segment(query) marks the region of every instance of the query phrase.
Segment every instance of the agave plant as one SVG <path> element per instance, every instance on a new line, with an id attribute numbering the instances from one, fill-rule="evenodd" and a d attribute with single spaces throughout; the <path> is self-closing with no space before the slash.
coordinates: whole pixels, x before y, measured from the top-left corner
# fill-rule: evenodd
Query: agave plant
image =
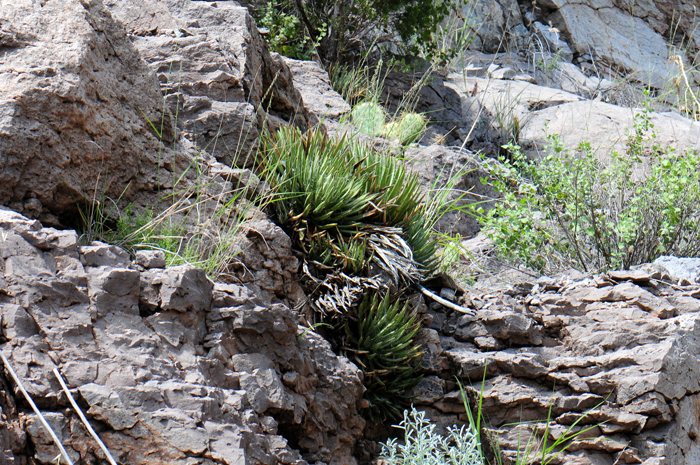
<path id="1" fill-rule="evenodd" d="M 424 214 L 424 199 L 415 173 L 409 173 L 396 159 L 377 153 L 369 147 L 344 138 L 330 139 L 318 131 L 309 131 L 303 136 L 298 129 L 283 128 L 273 137 L 267 137 L 261 161 L 262 175 L 278 195 L 273 207 L 278 220 L 291 236 L 295 243 L 309 258 L 329 267 L 357 275 L 369 275 L 370 263 L 380 261 L 382 257 L 399 256 L 400 260 L 383 262 L 382 269 L 396 269 L 397 264 L 402 263 L 415 272 L 389 274 L 402 279 L 401 284 L 412 284 L 435 270 L 436 242 L 432 239 L 431 224 Z M 380 237 L 392 237 L 384 241 L 376 239 Z"/>
<path id="2" fill-rule="evenodd" d="M 310 131 L 303 135 L 295 128 L 282 128 L 278 133 L 265 139 L 259 164 L 262 175 L 276 193 L 276 199 L 272 204 L 278 221 L 286 230 L 298 248 L 304 252 L 303 275 L 312 308 L 332 329 L 327 336 L 335 348 L 345 352 L 363 371 L 371 407 L 367 412 L 371 420 L 396 419 L 402 411 L 405 392 L 419 382 L 416 373 L 421 352 L 415 340 L 420 327 L 414 314 L 399 303 L 398 298 L 403 290 L 427 277 L 436 267 L 436 244 L 431 231 L 433 222 L 415 174 L 410 172 L 394 158 L 380 154 L 369 147 L 344 138 L 332 139 L 317 131 Z M 390 288 L 394 294 L 395 304 L 390 296 Z"/>
<path id="3" fill-rule="evenodd" d="M 346 343 L 344 350 L 349 358 L 361 368 L 364 374 L 364 383 L 367 389 L 365 396 L 371 404 L 366 416 L 371 420 L 399 419 L 403 410 L 401 403 L 409 399 L 405 393 L 420 383 L 421 377 L 416 375 L 422 354 L 420 345 L 415 342 L 421 327 L 414 310 L 409 310 L 408 306 L 397 301 L 393 303 L 389 294 L 382 298 L 376 293 L 366 295 L 357 311 L 357 320 L 345 325 Z"/>

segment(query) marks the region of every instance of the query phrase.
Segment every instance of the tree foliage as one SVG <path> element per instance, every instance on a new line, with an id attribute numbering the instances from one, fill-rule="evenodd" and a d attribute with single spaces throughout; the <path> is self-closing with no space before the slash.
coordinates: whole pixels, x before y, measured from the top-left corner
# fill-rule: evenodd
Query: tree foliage
<path id="1" fill-rule="evenodd" d="M 433 34 L 450 10 L 450 3 L 438 0 L 384 0 L 282 0 L 274 7 L 279 11 L 297 16 L 306 30 L 306 34 L 301 33 L 299 38 L 317 45 L 316 51 L 324 62 L 331 63 L 337 61 L 349 52 L 362 48 L 372 42 L 384 42 L 400 39 L 408 48 L 429 45 Z"/>

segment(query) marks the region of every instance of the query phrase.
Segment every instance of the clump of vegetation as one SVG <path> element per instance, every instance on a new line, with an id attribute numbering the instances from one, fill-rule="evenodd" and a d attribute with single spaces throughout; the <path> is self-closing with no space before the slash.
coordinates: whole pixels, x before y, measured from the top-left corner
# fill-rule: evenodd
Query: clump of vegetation
<path id="1" fill-rule="evenodd" d="M 400 417 L 401 409 L 396 400 L 410 401 L 406 393 L 418 384 L 422 377 L 417 374 L 422 353 L 421 346 L 415 340 L 421 328 L 415 310 L 411 311 L 406 304 L 402 305 L 398 300 L 392 304 L 390 294 L 382 299 L 375 293 L 365 296 L 357 311 L 357 321 L 349 320 L 345 326 L 346 338 L 345 351 L 351 361 L 355 362 L 364 374 L 364 381 L 367 391 L 365 395 L 370 402 L 370 406 L 367 417 L 371 420 L 380 420 Z"/>
<path id="2" fill-rule="evenodd" d="M 382 445 L 381 457 L 390 465 L 428 464 L 435 465 L 488 465 L 505 463 L 497 434 L 487 434 L 485 439 L 481 428 L 485 421 L 483 409 L 486 370 L 479 391 L 471 387 L 466 389 L 458 379 L 457 381 L 468 421 L 459 429 L 453 426 L 447 428 L 448 433 L 445 438 L 435 432 L 435 427 L 425 417 L 425 413 L 412 408 L 403 412 L 403 421 L 397 426 L 404 430 L 403 445 L 393 438 Z M 547 417 L 540 422 L 529 422 L 513 423 L 508 426 L 523 427 L 528 431 L 527 436 L 518 441 L 515 457 L 510 457 L 516 465 L 547 465 L 558 462 L 558 457 L 578 441 L 590 439 L 587 435 L 599 431 L 600 424 L 580 424 L 586 421 L 590 414 L 600 408 L 607 401 L 603 401 L 581 415 L 561 433 L 552 438 L 551 429 L 556 423 L 552 419 L 553 401 L 547 412 Z M 467 394 L 469 388 L 475 395 L 475 407 L 473 412 Z M 487 456 L 484 445 L 489 445 L 493 453 L 493 458 Z"/>
<path id="3" fill-rule="evenodd" d="M 379 136 L 384 131 L 385 121 L 385 114 L 383 108 L 375 101 L 369 101 L 361 102 L 352 109 L 351 114 L 352 120 L 355 126 L 363 133 L 371 137 Z"/>
<path id="4" fill-rule="evenodd" d="M 437 244 L 432 234 L 432 227 L 436 219 L 430 206 L 426 204 L 415 173 L 411 173 L 396 159 L 379 153 L 366 145 L 345 138 L 331 139 L 315 129 L 303 134 L 298 129 L 282 128 L 277 134 L 268 136 L 262 146 L 259 168 L 277 196 L 270 206 L 278 222 L 288 233 L 297 247 L 305 253 L 303 271 L 312 299 L 311 304 L 323 322 L 332 328 L 328 337 L 338 350 L 344 352 L 363 369 L 370 408 L 364 413 L 369 419 L 378 421 L 399 416 L 406 399 L 405 392 L 421 379 L 416 375 L 421 353 L 416 339 L 420 328 L 414 312 L 399 302 L 403 290 L 431 274 L 438 264 L 435 255 Z"/>
<path id="5" fill-rule="evenodd" d="M 370 275 L 369 264 L 375 264 L 394 276 L 407 278 L 409 282 L 414 282 L 431 273 L 436 267 L 435 253 L 437 245 L 430 230 L 436 219 L 430 216 L 418 183 L 417 174 L 408 172 L 396 159 L 379 153 L 367 146 L 345 138 L 329 139 L 319 131 L 311 130 L 303 135 L 298 129 L 281 128 L 279 132 L 265 141 L 260 161 L 264 177 L 278 196 L 271 206 L 279 222 L 288 232 L 297 246 L 312 259 L 330 267 L 337 267 L 342 271 L 358 271 Z"/>
<path id="6" fill-rule="evenodd" d="M 406 113 L 397 120 L 386 125 L 383 132 L 384 137 L 398 141 L 400 145 L 405 146 L 417 141 L 425 131 L 427 123 L 423 115 L 415 113 Z"/>
<path id="7" fill-rule="evenodd" d="M 365 68 L 361 66 L 355 67 L 344 64 L 334 63 L 329 66 L 328 72 L 331 84 L 334 90 L 339 93 L 348 104 L 353 107 L 368 96 L 370 84 L 370 80 Z"/>
<path id="8" fill-rule="evenodd" d="M 294 9 L 288 5 L 269 2 L 261 9 L 257 22 L 260 26 L 268 29 L 268 42 L 272 50 L 285 56 L 296 59 L 309 60 L 315 55 L 321 39 L 325 36 L 326 32 L 325 24 L 321 24 L 317 35 L 313 40 L 309 35 L 301 21 L 294 13 Z"/>
<path id="9" fill-rule="evenodd" d="M 633 131 L 628 136 L 627 147 L 624 153 L 613 152 L 604 166 L 588 143 L 582 143 L 575 152 L 565 148 L 557 136 L 548 137 L 549 147 L 544 158 L 536 162 L 528 160 L 517 145 L 508 145 L 512 161 L 502 160 L 502 167 L 492 169 L 491 183 L 502 197 L 488 213 L 478 212 L 483 225 L 503 256 L 521 261 L 529 267 L 540 270 L 574 266 L 587 271 L 624 268 L 652 261 L 660 255 L 669 254 L 681 257 L 696 256 L 700 251 L 700 178 L 697 174 L 700 167 L 700 157 L 695 149 L 678 154 L 673 148 L 663 149 L 656 144 L 648 101 L 643 110 L 636 115 Z"/>
<path id="10" fill-rule="evenodd" d="M 279 8 L 296 17 L 303 25 L 311 41 L 318 44 L 318 51 L 322 61 L 329 63 L 339 61 L 350 52 L 362 48 L 376 40 L 380 36 L 390 36 L 397 35 L 406 44 L 420 44 L 426 47 L 430 47 L 432 35 L 437 30 L 439 25 L 451 9 L 451 2 L 434 2 L 430 0 L 400 0 L 389 2 L 375 0 L 349 1 L 312 0 L 304 3 L 289 0 L 279 3 Z"/>
<path id="11" fill-rule="evenodd" d="M 245 223 L 246 213 L 255 206 L 242 198 L 246 188 L 238 188 L 215 199 L 202 194 L 206 186 L 195 185 L 180 192 L 180 198 L 161 211 L 150 208 L 138 210 L 132 203 L 121 209 L 116 205 L 120 202 L 96 196 L 79 209 L 82 226 L 81 242 L 100 241 L 122 247 L 133 256 L 139 250 L 159 250 L 164 252 L 167 266 L 189 264 L 204 269 L 212 279 L 218 279 L 226 272 L 240 250 L 236 237 Z M 226 202 L 219 201 L 226 197 Z"/>
<path id="12" fill-rule="evenodd" d="M 448 437 L 443 437 L 435 432 L 435 425 L 431 425 L 429 420 L 425 419 L 425 412 L 419 412 L 413 407 L 409 413 L 407 409 L 404 413 L 404 418 L 399 427 L 404 430 L 404 443 L 400 444 L 394 439 L 389 440 L 383 447 L 382 456 L 388 465 L 411 465 L 415 464 L 436 465 L 484 465 L 485 461 L 480 451 L 480 445 L 471 428 L 465 425 L 459 429 L 455 427 L 448 427 Z"/>
<path id="13" fill-rule="evenodd" d="M 189 261 L 195 261 L 194 249 L 186 243 L 186 229 L 183 222 L 177 222 L 170 218 L 162 222 L 155 222 L 152 208 L 137 212 L 131 203 L 119 216 L 116 223 L 116 229 L 108 233 L 108 242 L 118 244 L 132 255 L 138 250 L 160 250 L 164 252 L 166 257 L 166 263 L 171 266 L 185 263 Z"/>

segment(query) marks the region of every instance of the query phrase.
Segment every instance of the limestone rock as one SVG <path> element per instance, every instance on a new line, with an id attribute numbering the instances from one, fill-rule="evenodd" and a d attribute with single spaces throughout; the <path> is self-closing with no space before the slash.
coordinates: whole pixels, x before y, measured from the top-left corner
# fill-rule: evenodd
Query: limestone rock
<path id="1" fill-rule="evenodd" d="M 293 278 L 298 270 L 299 263 L 291 248 L 291 239 L 283 230 L 266 218 L 259 218 L 249 223 L 237 234 L 237 242 L 240 252 L 234 255 L 230 269 L 241 282 L 256 290 L 257 295 L 269 302 L 276 299 L 287 299 L 291 302 L 295 302 L 302 297 L 302 291 L 297 281 Z"/>
<path id="2" fill-rule="evenodd" d="M 474 95 L 463 99 L 468 114 L 490 114 L 491 126 L 481 137 L 500 140 L 503 127 L 507 130 L 518 128 L 518 144 L 533 157 L 538 157 L 545 148 L 547 135 L 558 134 L 565 147 L 576 147 L 583 142 L 589 142 L 595 149 L 596 156 L 605 164 L 613 150 L 623 153 L 626 147 L 627 133 L 633 126 L 634 115 L 641 110 L 621 107 L 595 100 L 586 100 L 582 96 L 561 90 L 521 81 L 493 80 L 477 77 L 471 77 L 453 73 L 447 78 L 463 95 Z M 674 113 L 654 113 L 649 114 L 657 136 L 655 141 L 662 147 L 674 147 L 679 151 L 696 147 L 700 144 L 700 124 Z"/>
<path id="3" fill-rule="evenodd" d="M 61 233 L 5 209 L 0 209 L 0 313 L 2 350 L 58 434 L 74 462 L 104 460 L 104 456 L 79 423 L 51 371 L 58 368 L 102 438 L 119 463 L 154 463 L 191 464 L 194 456 L 224 464 L 303 464 L 320 462 L 337 465 L 357 463 L 351 454 L 365 424 L 356 409 L 364 390 L 359 370 L 346 359 L 335 355 L 326 341 L 298 326 L 296 313 L 283 304 L 266 305 L 251 289 L 235 284 L 212 284 L 202 270 L 187 266 L 134 270 L 123 251 L 104 244 L 78 247 L 76 234 Z M 33 414 L 25 413 L 19 392 L 6 390 L 0 436 L 7 460 L 53 463 L 58 451 Z M 281 253 L 285 249 L 266 233 L 273 250 Z"/>
<path id="4" fill-rule="evenodd" d="M 691 283 L 698 283 L 700 276 L 700 259 L 696 258 L 678 258 L 670 256 L 661 256 L 654 261 L 653 265 L 661 268 L 668 272 L 676 281 L 680 280 L 684 280 Z"/>
<path id="5" fill-rule="evenodd" d="M 0 87 L 4 90 L 0 102 L 0 202 L 34 218 L 42 218 L 56 225 L 77 216 L 77 206 L 93 199 L 126 199 L 141 191 L 152 192 L 159 186 L 167 190 L 177 161 L 171 150 L 162 148 L 160 144 L 172 141 L 172 129 L 161 113 L 162 100 L 157 82 L 122 28 L 98 0 L 82 1 L 77 0 L 37 2 L 21 0 L 17 2 L 4 2 L 0 7 L 0 21 L 3 25 L 3 59 L 0 65 Z M 147 121 L 161 122 L 161 140 L 153 131 Z"/>
<path id="6" fill-rule="evenodd" d="M 145 269 L 160 268 L 165 268 L 166 265 L 165 254 L 163 251 L 157 250 L 141 250 L 136 252 L 135 260 L 135 264 Z"/>
<path id="7" fill-rule="evenodd" d="M 291 72 L 281 57 L 270 54 L 249 12 L 235 2 L 203 2 L 186 0 L 162 2 L 120 1 L 109 0 L 105 3 L 114 16 L 121 21 L 132 36 L 134 44 L 158 78 L 163 94 L 167 96 L 168 107 L 183 135 L 195 144 L 196 149 L 207 151 L 224 164 L 248 167 L 252 165 L 253 150 L 266 119 L 275 119 L 305 128 L 317 121 L 304 107 L 302 97 L 294 86 Z"/>

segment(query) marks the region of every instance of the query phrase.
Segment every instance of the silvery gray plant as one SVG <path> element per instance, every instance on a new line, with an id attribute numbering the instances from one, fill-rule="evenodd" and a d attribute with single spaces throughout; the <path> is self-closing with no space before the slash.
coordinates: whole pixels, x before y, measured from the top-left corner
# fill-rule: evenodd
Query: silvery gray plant
<path id="1" fill-rule="evenodd" d="M 469 425 L 464 425 L 460 428 L 448 427 L 448 435 L 444 437 L 435 432 L 435 426 L 425 416 L 425 412 L 420 412 L 414 408 L 404 411 L 404 419 L 398 426 L 404 430 L 404 444 L 398 443 L 396 439 L 390 439 L 383 447 L 382 458 L 390 465 L 483 465 L 484 461 L 479 449 L 479 442 Z"/>

